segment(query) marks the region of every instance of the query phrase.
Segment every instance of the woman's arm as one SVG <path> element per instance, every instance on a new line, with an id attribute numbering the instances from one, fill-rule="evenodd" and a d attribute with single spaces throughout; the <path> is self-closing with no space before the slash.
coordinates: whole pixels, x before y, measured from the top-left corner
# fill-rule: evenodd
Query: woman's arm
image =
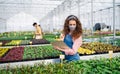
<path id="1" fill-rule="evenodd" d="M 81 35 L 78 39 L 74 40 L 74 41 L 72 49 L 62 49 L 56 46 L 54 46 L 54 48 L 60 51 L 65 52 L 66 55 L 72 55 L 76 54 L 79 48 L 82 44 L 82 37 Z"/>
<path id="2" fill-rule="evenodd" d="M 82 44 L 82 36 L 80 36 L 80 37 L 73 41 L 73 44 L 72 49 L 65 49 L 64 51 L 66 55 L 72 55 L 76 54 L 79 48 Z"/>

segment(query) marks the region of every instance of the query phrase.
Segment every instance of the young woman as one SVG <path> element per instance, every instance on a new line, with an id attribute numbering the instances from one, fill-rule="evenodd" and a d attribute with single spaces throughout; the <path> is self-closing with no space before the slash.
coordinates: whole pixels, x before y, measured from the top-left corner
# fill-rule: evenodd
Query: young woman
<path id="1" fill-rule="evenodd" d="M 42 31 L 40 25 L 36 24 L 38 23 L 33 23 L 33 25 L 36 29 L 35 34 L 35 39 L 42 39 Z"/>
<path id="2" fill-rule="evenodd" d="M 65 60 L 69 61 L 67 62 L 71 61 L 80 60 L 80 57 L 78 53 L 77 54 L 78 49 L 82 44 L 82 26 L 80 22 L 76 16 L 72 15 L 71 15 L 67 17 L 64 24 L 63 34 L 61 34 L 61 38 L 63 39 L 64 43 L 66 43 L 66 44 L 69 48 L 70 49 L 66 48 L 68 49 L 62 49 L 56 46 L 53 47 L 56 49 L 62 51 L 65 56 Z"/>

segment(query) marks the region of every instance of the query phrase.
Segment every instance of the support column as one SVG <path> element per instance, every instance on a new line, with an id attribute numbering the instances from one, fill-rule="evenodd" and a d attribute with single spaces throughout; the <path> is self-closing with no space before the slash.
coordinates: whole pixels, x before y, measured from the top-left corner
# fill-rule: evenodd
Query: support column
<path id="1" fill-rule="evenodd" d="M 113 0 L 113 32 L 114 36 L 113 34 L 113 40 L 115 40 L 115 35 L 116 37 L 115 32 L 115 0 Z"/>
<path id="2" fill-rule="evenodd" d="M 80 0 L 78 0 L 77 5 L 78 3 L 78 17 L 80 20 Z"/>
<path id="3" fill-rule="evenodd" d="M 119 31 L 120 29 L 120 17 L 118 18 L 119 22 Z M 119 10 L 119 13 L 118 15 L 120 16 L 120 5 L 118 6 L 119 8 L 118 12 Z"/>
<path id="4" fill-rule="evenodd" d="M 91 0 L 91 24 L 92 36 L 93 34 L 93 0 Z"/>

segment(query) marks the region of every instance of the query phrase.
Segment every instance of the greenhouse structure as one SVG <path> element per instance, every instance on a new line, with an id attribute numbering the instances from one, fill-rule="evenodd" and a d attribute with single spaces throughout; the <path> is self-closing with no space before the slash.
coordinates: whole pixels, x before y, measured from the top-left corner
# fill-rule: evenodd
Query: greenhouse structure
<path id="1" fill-rule="evenodd" d="M 0 74 L 55 74 L 120 74 L 120 0 L 0 0 Z"/>

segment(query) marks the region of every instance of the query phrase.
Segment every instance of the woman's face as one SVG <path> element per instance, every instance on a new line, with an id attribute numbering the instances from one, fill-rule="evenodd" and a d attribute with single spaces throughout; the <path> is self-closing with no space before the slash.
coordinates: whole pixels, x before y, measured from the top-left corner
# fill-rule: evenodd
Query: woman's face
<path id="1" fill-rule="evenodd" d="M 71 31 L 75 30 L 76 26 L 76 21 L 74 20 L 70 20 L 69 23 L 69 28 Z"/>
<path id="2" fill-rule="evenodd" d="M 72 25 L 76 26 L 76 21 L 74 20 L 70 20 L 69 22 L 69 26 L 73 26 Z"/>

